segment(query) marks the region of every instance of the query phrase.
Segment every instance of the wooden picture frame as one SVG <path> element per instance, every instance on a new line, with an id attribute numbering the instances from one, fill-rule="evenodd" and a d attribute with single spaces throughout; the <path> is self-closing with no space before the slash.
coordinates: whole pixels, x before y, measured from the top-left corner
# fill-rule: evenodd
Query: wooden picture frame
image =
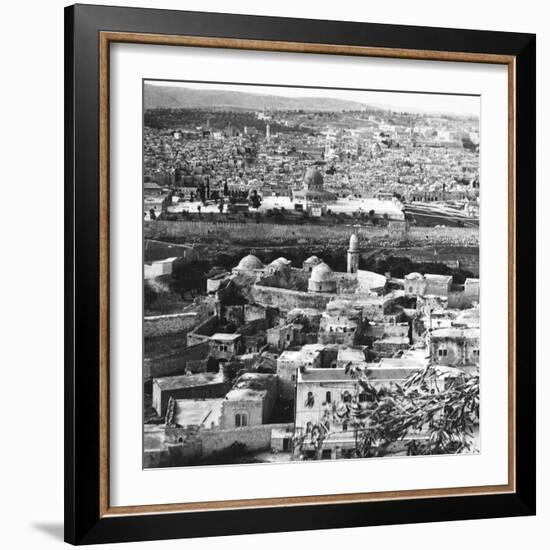
<path id="1" fill-rule="evenodd" d="M 65 541 L 80 544 L 314 529 L 528 515 L 535 514 L 535 322 L 531 306 L 535 301 L 535 36 L 526 34 L 416 27 L 83 5 L 75 5 L 65 10 L 65 230 Z M 508 125 L 509 283 L 509 433 L 508 484 L 496 486 L 279 498 L 139 506 L 111 507 L 109 499 L 109 56 L 109 46 L 115 42 L 239 49 L 503 64 L 508 67 L 509 81 Z"/>

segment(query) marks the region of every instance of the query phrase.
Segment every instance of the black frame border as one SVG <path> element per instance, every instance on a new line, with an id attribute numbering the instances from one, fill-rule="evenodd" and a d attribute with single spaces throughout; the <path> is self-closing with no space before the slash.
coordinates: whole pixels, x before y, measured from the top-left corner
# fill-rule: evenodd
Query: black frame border
<path id="1" fill-rule="evenodd" d="M 536 303 L 535 274 L 536 48 L 536 35 L 529 34 L 240 15 L 84 5 L 65 7 L 65 541 L 74 544 L 119 542 L 380 525 L 534 515 L 536 507 L 535 377 L 535 319 L 531 305 Z M 406 499 L 370 502 L 100 517 L 99 488 L 100 457 L 99 408 L 99 133 L 99 31 L 166 34 L 407 49 L 508 55 L 515 56 L 516 76 L 515 96 L 516 196 L 516 357 L 521 357 L 523 367 L 516 369 L 516 492 L 508 494 Z"/>

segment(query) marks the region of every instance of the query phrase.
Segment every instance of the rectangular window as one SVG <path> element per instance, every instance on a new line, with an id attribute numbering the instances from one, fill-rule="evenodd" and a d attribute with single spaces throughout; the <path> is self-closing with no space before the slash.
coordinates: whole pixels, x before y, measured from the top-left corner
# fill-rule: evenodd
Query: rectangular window
<path id="1" fill-rule="evenodd" d="M 441 349 L 438 349 L 438 356 L 442 357 L 446 357 L 448 353 L 448 350 L 443 348 L 439 348 Z"/>

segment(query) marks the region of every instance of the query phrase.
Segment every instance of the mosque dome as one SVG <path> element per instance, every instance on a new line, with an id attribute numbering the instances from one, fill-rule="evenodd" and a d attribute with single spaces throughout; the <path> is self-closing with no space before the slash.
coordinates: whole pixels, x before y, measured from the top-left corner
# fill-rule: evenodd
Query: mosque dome
<path id="1" fill-rule="evenodd" d="M 268 267 L 272 271 L 276 271 L 280 269 L 290 265 L 292 263 L 284 257 L 280 257 L 270 263 Z"/>
<path id="2" fill-rule="evenodd" d="M 313 255 L 314 256 L 311 256 L 304 261 L 305 264 L 311 264 L 316 265 L 320 263 L 321 263 L 321 261 L 317 256 Z"/>
<path id="3" fill-rule="evenodd" d="M 303 182 L 303 187 L 306 189 L 322 189 L 324 182 L 323 176 L 319 170 L 311 166 L 307 171 L 304 177 Z"/>
<path id="4" fill-rule="evenodd" d="M 263 269 L 264 267 L 263 263 L 255 256 L 250 254 L 241 259 L 237 267 L 238 270 L 248 271 L 252 271 L 258 269 Z"/>
<path id="5" fill-rule="evenodd" d="M 417 280 L 425 278 L 423 276 L 423 275 L 417 272 L 412 272 L 405 276 L 405 279 L 408 280 Z"/>
<path id="6" fill-rule="evenodd" d="M 334 273 L 330 267 L 325 263 L 321 262 L 320 264 L 316 265 L 313 269 L 311 273 L 311 278 L 310 276 L 311 281 L 321 283 L 326 282 L 330 282 L 335 281 Z"/>
<path id="7" fill-rule="evenodd" d="M 325 292 L 333 293 L 337 291 L 337 282 L 333 271 L 325 262 L 321 262 L 312 269 L 308 284 L 308 290 L 311 292 Z"/>
<path id="8" fill-rule="evenodd" d="M 271 262 L 269 265 L 272 266 L 276 266 L 289 264 L 287 259 L 283 257 L 279 257 Z"/>
<path id="9" fill-rule="evenodd" d="M 354 252 L 360 251 L 359 250 L 359 245 L 358 238 L 356 234 L 352 234 L 350 238 L 349 245 L 349 251 Z"/>

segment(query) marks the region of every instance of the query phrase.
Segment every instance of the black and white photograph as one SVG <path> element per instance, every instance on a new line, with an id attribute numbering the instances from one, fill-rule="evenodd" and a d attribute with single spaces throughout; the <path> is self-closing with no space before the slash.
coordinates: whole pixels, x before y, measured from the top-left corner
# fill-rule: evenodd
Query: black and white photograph
<path id="1" fill-rule="evenodd" d="M 479 295 L 480 96 L 475 95 L 437 94 L 418 91 L 334 89 L 207 82 L 143 80 L 143 468 L 149 468 L 480 453 L 479 423 L 480 327 Z"/>

